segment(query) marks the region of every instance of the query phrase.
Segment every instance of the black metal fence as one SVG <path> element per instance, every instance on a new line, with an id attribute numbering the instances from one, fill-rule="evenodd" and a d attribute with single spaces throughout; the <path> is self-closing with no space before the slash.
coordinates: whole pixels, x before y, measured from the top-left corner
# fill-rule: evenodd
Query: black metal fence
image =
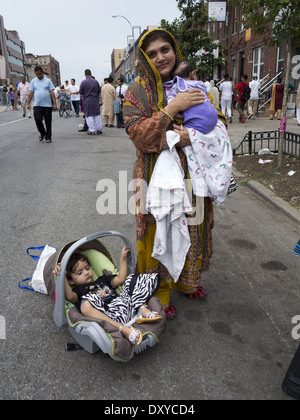
<path id="1" fill-rule="evenodd" d="M 233 151 L 234 156 L 240 155 L 251 154 L 257 154 L 260 150 L 265 149 L 269 150 L 273 153 L 278 153 L 279 147 L 279 130 L 275 131 L 271 131 L 257 132 L 249 131 L 244 138 L 238 147 L 235 149 Z M 284 149 L 284 153 L 300 157 L 300 134 L 290 133 L 285 133 Z"/>

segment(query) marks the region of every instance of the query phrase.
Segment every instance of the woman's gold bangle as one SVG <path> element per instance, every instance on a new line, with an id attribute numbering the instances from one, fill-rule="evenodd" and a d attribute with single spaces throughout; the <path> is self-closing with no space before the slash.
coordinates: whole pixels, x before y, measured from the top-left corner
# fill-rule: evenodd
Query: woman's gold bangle
<path id="1" fill-rule="evenodd" d="M 166 109 L 161 109 L 160 111 L 164 113 L 166 116 L 170 118 L 172 122 L 174 122 L 174 118 L 168 114 L 165 110 Z"/>

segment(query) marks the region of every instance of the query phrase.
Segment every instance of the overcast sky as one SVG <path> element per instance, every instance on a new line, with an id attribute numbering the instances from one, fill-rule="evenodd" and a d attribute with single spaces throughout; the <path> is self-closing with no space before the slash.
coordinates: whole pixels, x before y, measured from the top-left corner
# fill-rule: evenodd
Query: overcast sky
<path id="1" fill-rule="evenodd" d="M 32 53 L 36 55 L 46 55 L 50 54 L 59 61 L 62 81 L 74 78 L 79 84 L 84 78 L 84 70 L 89 67 L 101 84 L 104 77 L 108 76 L 111 70 L 110 60 L 112 50 L 125 48 L 127 44 L 127 35 L 131 34 L 130 24 L 124 18 L 112 18 L 113 15 L 123 15 L 131 22 L 132 26 L 141 26 L 142 31 L 149 26 L 158 26 L 162 18 L 172 21 L 181 15 L 178 9 L 176 0 L 104 0 L 52 0 L 46 3 L 39 0 L 2 0 L 1 4 L 0 13 L 3 17 L 5 28 L 9 30 L 17 30 L 20 38 L 25 44 L 26 53 Z"/>

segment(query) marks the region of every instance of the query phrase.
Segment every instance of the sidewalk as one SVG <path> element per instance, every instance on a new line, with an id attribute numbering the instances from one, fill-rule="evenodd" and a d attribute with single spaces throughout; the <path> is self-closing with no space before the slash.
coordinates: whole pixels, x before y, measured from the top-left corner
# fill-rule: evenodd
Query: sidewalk
<path id="1" fill-rule="evenodd" d="M 250 119 L 244 123 L 240 123 L 238 119 L 238 112 L 235 110 L 233 118 L 233 123 L 228 125 L 228 130 L 233 149 L 237 148 L 246 134 L 250 131 L 258 132 L 263 131 L 279 130 L 280 121 L 276 119 L 270 121 L 267 111 L 264 116 L 260 116 L 254 120 Z M 285 201 L 277 196 L 270 190 L 258 182 L 254 181 L 247 182 L 247 187 L 253 191 L 259 196 L 261 197 L 266 201 L 270 203 L 300 225 L 300 212 L 291 206 Z M 300 131 L 297 118 L 289 118 L 287 124 L 287 131 L 298 134 Z M 237 181 L 243 182 L 244 175 L 233 169 L 234 175 Z"/>
<path id="2" fill-rule="evenodd" d="M 233 120 L 233 124 L 228 124 L 228 132 L 231 142 L 233 149 L 237 148 L 245 136 L 249 131 L 259 132 L 260 131 L 267 131 L 278 130 L 280 125 L 280 121 L 276 119 L 270 121 L 267 111 L 264 116 L 262 113 L 259 117 L 254 120 L 253 119 L 247 120 L 243 123 L 239 123 L 239 116 L 237 110 L 234 110 Z M 300 128 L 298 124 L 297 118 L 289 118 L 287 121 L 287 131 L 293 133 L 300 134 Z"/>

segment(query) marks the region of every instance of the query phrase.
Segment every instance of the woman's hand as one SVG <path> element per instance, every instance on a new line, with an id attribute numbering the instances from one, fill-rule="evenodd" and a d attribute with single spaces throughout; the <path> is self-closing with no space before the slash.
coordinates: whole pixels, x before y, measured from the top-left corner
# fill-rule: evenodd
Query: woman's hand
<path id="1" fill-rule="evenodd" d="M 191 145 L 188 128 L 174 124 L 174 129 L 173 131 L 178 134 L 179 134 L 180 138 L 180 142 L 176 144 L 176 147 L 185 147 Z"/>
<path id="2" fill-rule="evenodd" d="M 165 108 L 165 109 L 172 117 L 176 116 L 179 112 L 183 112 L 190 108 L 194 106 L 203 104 L 206 98 L 205 94 L 198 89 L 192 89 L 185 92 L 179 92 L 176 96 Z"/>

